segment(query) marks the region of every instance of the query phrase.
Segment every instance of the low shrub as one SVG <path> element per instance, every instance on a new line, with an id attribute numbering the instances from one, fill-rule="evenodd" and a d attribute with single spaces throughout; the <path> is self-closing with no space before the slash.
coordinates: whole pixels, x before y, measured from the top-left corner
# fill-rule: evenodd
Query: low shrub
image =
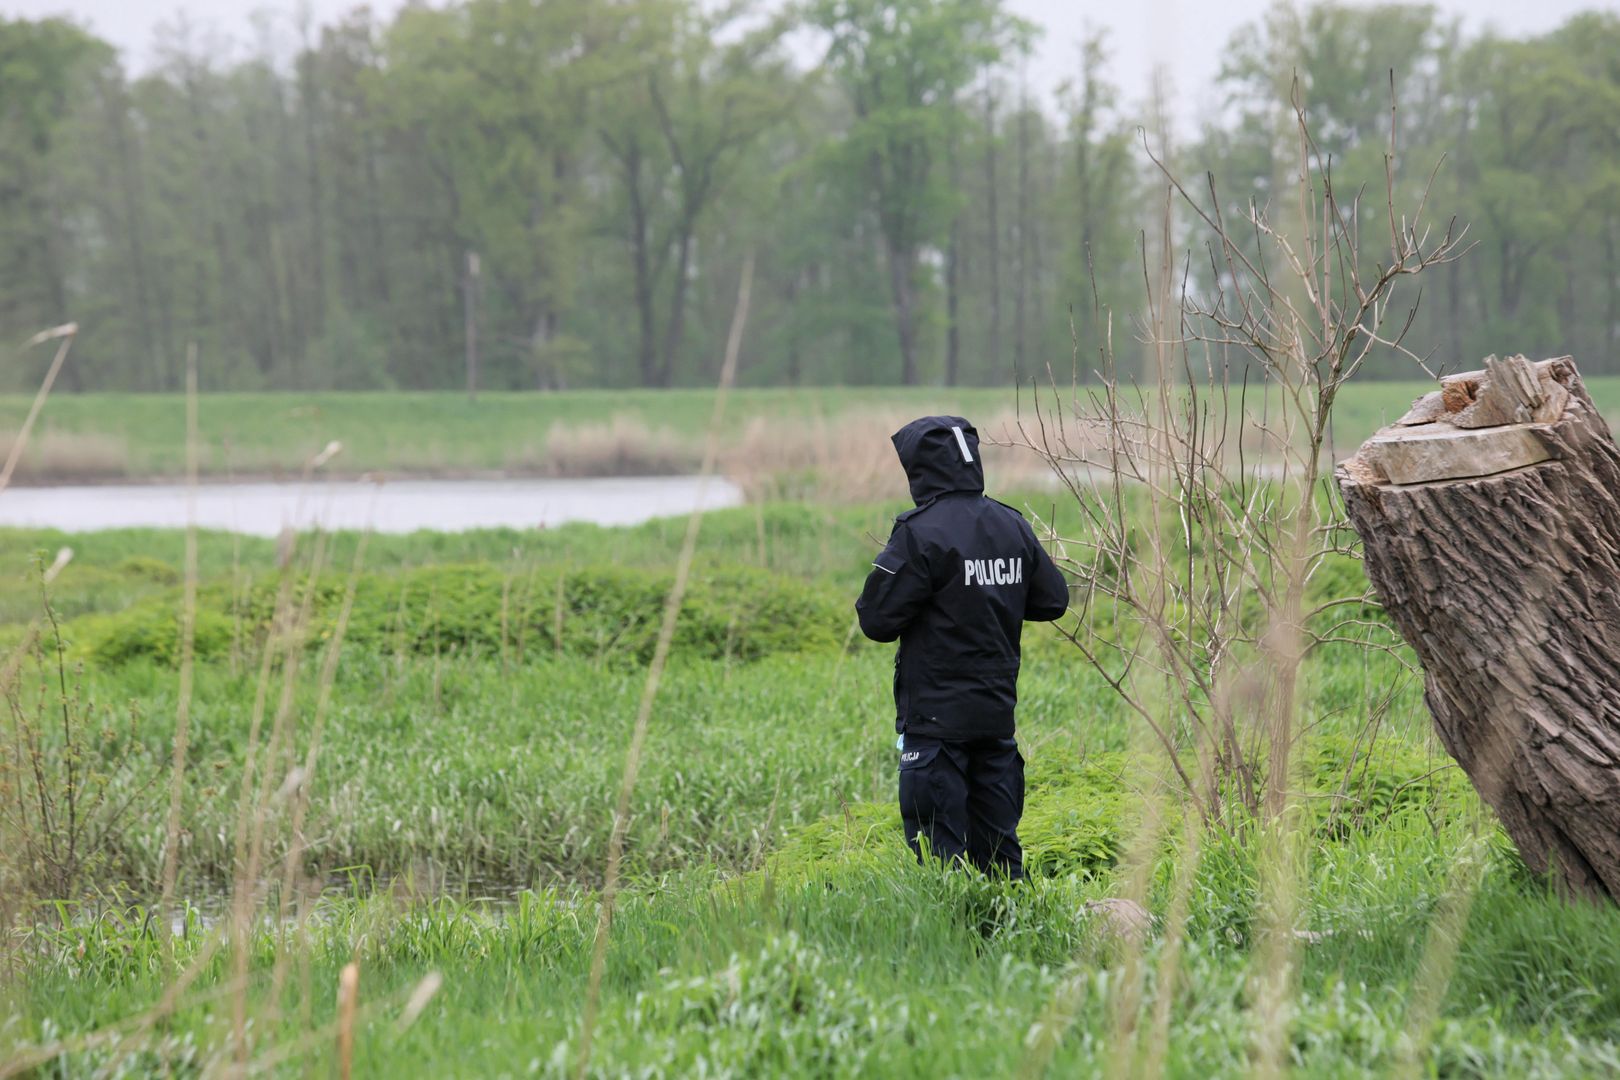
<path id="1" fill-rule="evenodd" d="M 617 567 L 551 568 L 513 575 L 490 565 L 443 565 L 396 572 L 364 574 L 359 581 L 346 641 L 352 646 L 393 654 L 426 655 L 469 654 L 521 659 L 536 654 L 567 654 L 648 662 L 654 650 L 672 580 L 670 574 Z M 775 654 L 836 648 L 845 639 L 850 618 L 846 597 L 757 569 L 695 569 L 689 582 L 672 645 L 675 655 L 748 661 Z M 76 619 L 67 632 L 77 651 L 101 664 L 118 664 L 145 657 L 169 664 L 179 657 L 179 596 L 170 594 L 139 603 L 120 613 Z M 199 597 L 196 645 L 198 658 L 217 656 L 238 640 L 261 646 L 275 618 L 280 590 L 276 581 L 264 581 L 234 595 L 227 585 L 210 585 Z M 303 637 L 313 646 L 326 642 L 334 634 L 348 582 L 342 574 L 329 574 L 296 582 L 290 608 L 311 612 Z"/>
<path id="2" fill-rule="evenodd" d="M 1323 733 L 1311 738 L 1302 755 L 1306 783 L 1318 821 L 1318 830 L 1325 839 L 1341 839 L 1352 833 L 1379 827 L 1404 811 L 1421 811 L 1442 817 L 1475 797 L 1465 774 L 1445 753 L 1395 738 L 1380 738 L 1368 742 L 1337 733 Z"/>
<path id="3" fill-rule="evenodd" d="M 1035 757 L 1027 776 L 1026 803 L 1020 830 L 1026 873 L 1039 877 L 1096 876 L 1116 864 L 1128 829 L 1127 792 L 1121 775 L 1125 767 L 1124 755 L 1109 753 L 1078 759 L 1060 751 Z M 893 802 L 865 803 L 847 805 L 841 813 L 797 828 L 767 863 L 772 876 L 794 881 L 841 863 L 877 857 L 903 857 L 903 839 L 898 810 Z"/>
<path id="4" fill-rule="evenodd" d="M 167 562 L 149 555 L 141 554 L 133 554 L 123 559 L 114 569 L 116 573 L 130 579 L 165 585 L 173 585 L 179 583 L 181 576 L 180 572 Z"/>
<path id="5" fill-rule="evenodd" d="M 164 665 L 177 665 L 180 659 L 181 621 L 177 604 L 148 601 L 114 614 L 92 614 L 76 620 L 63 629 L 63 637 L 97 664 L 116 665 L 148 657 Z M 233 622 L 225 613 L 209 608 L 199 608 L 195 618 L 194 647 L 197 657 L 222 654 L 232 641 Z"/>

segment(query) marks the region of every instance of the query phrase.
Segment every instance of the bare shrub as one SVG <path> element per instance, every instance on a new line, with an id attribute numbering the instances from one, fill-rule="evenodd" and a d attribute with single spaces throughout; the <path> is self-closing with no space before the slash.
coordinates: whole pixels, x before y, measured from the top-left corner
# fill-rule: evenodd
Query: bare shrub
<path id="1" fill-rule="evenodd" d="M 103 872 L 110 844 L 146 807 L 145 798 L 158 776 L 142 753 L 139 711 L 131 704 L 123 714 L 86 696 L 78 671 L 70 671 L 56 616 L 42 587 L 45 632 L 32 633 L 4 673 L 0 688 L 7 715 L 0 733 L 0 851 L 0 891 L 11 900 L 74 900 L 91 878 Z"/>
<path id="2" fill-rule="evenodd" d="M 752 501 L 779 499 L 845 503 L 905 498 L 908 488 L 889 448 L 889 436 L 916 416 L 916 410 L 858 408 L 829 417 L 820 413 L 800 418 L 757 415 L 747 420 L 739 431 L 722 438 L 719 472 L 742 487 Z M 554 423 L 542 443 L 525 445 L 506 454 L 505 467 L 512 472 L 572 478 L 690 474 L 697 469 L 703 454 L 702 438 L 647 424 L 639 414 L 625 411 L 604 422 Z M 984 441 L 987 478 L 999 489 L 1052 485 L 1042 457 L 1015 443 L 1016 412 L 1008 410 L 988 418 L 973 418 Z M 1099 432 L 1094 441 L 1103 446 L 1107 436 Z"/>
<path id="3" fill-rule="evenodd" d="M 641 476 L 682 474 L 694 471 L 701 460 L 701 447 L 668 428 L 650 426 L 636 413 L 619 413 L 606 422 L 558 423 L 551 426 L 541 447 L 529 446 L 508 456 L 507 463 L 509 468 L 561 477 Z"/>
<path id="4" fill-rule="evenodd" d="M 1254 1076 L 1280 1076 L 1285 1070 L 1308 836 L 1294 779 L 1300 731 L 1299 679 L 1306 657 L 1328 645 L 1393 649 L 1399 642 L 1385 625 L 1361 615 L 1374 601 L 1364 584 L 1344 575 L 1324 590 L 1334 561 L 1358 554 L 1329 463 L 1336 395 L 1373 355 L 1394 353 L 1421 362 L 1404 344 L 1418 302 L 1401 289 L 1408 280 L 1460 255 L 1462 235 L 1452 222 L 1436 233 L 1423 223 L 1427 185 L 1408 208 L 1397 203 L 1394 93 L 1381 208 L 1364 213 L 1359 189 L 1342 200 L 1330 163 L 1311 132 L 1296 78 L 1271 203 L 1253 198 L 1235 215 L 1209 175 L 1204 191 L 1189 189 L 1162 158 L 1146 151 L 1166 185 L 1157 236 L 1142 249 L 1147 310 L 1138 328 L 1147 363 L 1139 383 L 1114 365 L 1111 316 L 1093 311 L 1103 333 L 1097 383 L 1082 385 L 1077 340 L 1075 370 L 1065 385 L 1052 371 L 1015 440 L 1043 457 L 1078 509 L 1078 527 L 1046 531 L 1076 586 L 1074 645 L 1140 721 L 1137 733 L 1149 812 L 1127 851 L 1126 866 L 1151 866 L 1172 801 L 1185 806 L 1184 821 L 1223 826 L 1256 852 L 1259 943 L 1250 976 Z M 1157 1013 L 1144 1046 L 1138 1037 L 1145 966 L 1134 948 L 1126 957 L 1115 1019 L 1115 1071 L 1133 1073 L 1139 1060 L 1164 1061 L 1169 1008 Z M 1191 827 L 1179 851 L 1174 907 L 1185 912 L 1201 850 Z M 1156 976 L 1166 997 L 1180 959 L 1167 947 Z M 1128 899 L 1147 896 L 1147 874 L 1137 872 L 1127 886 Z M 1173 234 L 1179 218 L 1193 229 L 1184 258 Z M 1369 742 L 1379 722 L 1376 707 L 1358 719 Z"/>
<path id="5" fill-rule="evenodd" d="M 1138 329 L 1150 362 L 1145 379 L 1131 384 L 1116 368 L 1110 341 L 1101 342 L 1099 382 L 1082 386 L 1077 371 L 1066 386 L 1051 372 L 1032 413 L 1018 421 L 1015 441 L 1042 457 L 1081 512 L 1082 529 L 1052 539 L 1077 585 L 1075 645 L 1151 730 L 1184 789 L 1208 815 L 1220 816 L 1225 798 L 1275 816 L 1287 800 L 1299 668 L 1308 653 L 1330 643 L 1393 644 L 1390 634 L 1358 617 L 1369 592 L 1307 599 L 1307 586 L 1332 559 L 1357 554 L 1325 457 L 1337 393 L 1377 351 L 1414 357 L 1403 341 L 1417 299 L 1398 307 L 1403 282 L 1460 254 L 1461 235 L 1452 223 L 1436 234 L 1423 223 L 1426 187 L 1410 212 L 1397 205 L 1393 111 L 1383 209 L 1364 214 L 1359 192 L 1342 202 L 1329 162 L 1314 141 L 1296 88 L 1292 111 L 1297 187 L 1273 204 L 1250 203 L 1242 220 L 1229 221 L 1212 177 L 1202 194 L 1186 187 L 1169 166 L 1149 152 L 1167 187 L 1158 252 L 1145 252 L 1148 313 Z M 1170 232 L 1177 210 L 1191 222 L 1208 264 L 1198 278 L 1176 257 Z M 1388 225 L 1378 242 L 1362 235 L 1368 220 Z"/>
<path id="6" fill-rule="evenodd" d="M 750 500 L 785 499 L 832 503 L 851 503 L 904 499 L 908 491 L 905 476 L 897 466 L 889 436 L 915 417 L 915 412 L 891 410 L 855 410 L 830 419 L 820 413 L 800 420 L 753 417 L 723 453 L 723 472 L 744 489 Z M 1005 411 L 982 422 L 973 417 L 981 437 L 987 482 L 997 489 L 1050 485 L 1051 479 L 1042 457 L 1015 443 L 1010 433 L 1016 431 L 1016 415 Z"/>
<path id="7" fill-rule="evenodd" d="M 121 478 L 128 475 L 128 447 L 125 438 L 101 433 L 64 431 L 49 429 L 32 437 L 22 454 L 17 473 L 20 480 L 36 482 L 81 482 Z M 10 456 L 15 439 L 0 440 L 0 457 Z"/>

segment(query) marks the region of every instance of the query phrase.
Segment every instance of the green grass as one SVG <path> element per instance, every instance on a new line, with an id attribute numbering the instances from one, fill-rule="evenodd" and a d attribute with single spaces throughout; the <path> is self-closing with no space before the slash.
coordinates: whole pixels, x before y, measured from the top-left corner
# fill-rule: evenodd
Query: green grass
<path id="1" fill-rule="evenodd" d="M 1033 879 L 1017 888 L 914 864 L 901 842 L 894 796 L 889 647 L 844 647 L 847 605 L 894 507 L 771 506 L 715 513 L 704 523 L 692 633 L 681 636 L 652 720 L 626 848 L 629 885 L 613 927 L 594 1075 L 996 1076 L 1017 1074 L 1047 1029 L 1059 1033 L 1048 1075 L 1102 1075 L 1115 1054 L 1123 975 L 1116 951 L 1081 904 L 1118 893 L 1150 778 L 1132 755 L 1133 723 L 1106 686 L 1048 626 L 1029 628 L 1019 732 L 1031 767 L 1023 835 Z M 354 958 L 362 969 L 357 1075 L 567 1075 L 576 1048 L 612 805 L 644 673 L 645 646 L 587 647 L 657 600 L 680 541 L 680 521 L 641 526 L 374 538 L 314 777 L 306 873 L 343 885 L 322 897 L 304 936 L 267 924 L 252 943 L 250 1056 L 269 1073 L 330 1071 L 337 971 Z M 1398 1066 L 1420 958 L 1464 852 L 1478 851 L 1483 871 L 1433 1029 L 1419 1032 L 1418 1073 L 1441 1076 L 1594 1076 L 1620 1071 L 1620 911 L 1567 903 L 1530 876 L 1433 739 L 1415 682 L 1402 682 L 1372 760 L 1361 763 L 1354 740 L 1377 693 L 1402 675 L 1390 657 L 1333 647 L 1309 661 L 1303 680 L 1304 895 L 1296 926 L 1320 935 L 1301 949 L 1287 1051 L 1299 1076 L 1386 1075 Z M 15 640 L 39 608 L 28 557 L 70 542 L 78 555 L 52 588 L 69 643 L 74 699 L 107 722 L 102 754 L 125 761 L 119 791 L 165 776 L 179 681 L 170 648 L 115 648 L 173 626 L 182 537 L 170 531 L 0 533 L 0 632 Z M 15 977 L 0 988 L 0 1057 L 148 1010 L 175 978 L 144 908 L 161 868 L 162 783 L 139 802 L 96 871 L 102 895 L 13 934 Z M 1167 999 L 1166 1076 L 1245 1076 L 1252 1070 L 1260 870 L 1249 829 L 1209 834 L 1192 887 L 1177 986 L 1158 984 L 1177 853 L 1167 838 L 1151 849 L 1149 906 L 1162 922 L 1149 944 L 1139 1050 L 1157 1045 L 1151 1010 Z M 208 650 L 196 674 L 180 891 L 197 905 L 174 964 L 198 954 L 232 867 L 236 799 L 258 675 L 254 648 Z M 229 958 L 212 958 L 176 1013 L 117 1055 L 106 1046 L 60 1055 L 38 1075 L 198 1073 L 218 1070 L 230 1053 Z M 276 571 L 273 544 L 209 533 L 201 539 L 204 611 L 237 630 L 233 583 L 251 579 L 247 640 L 255 640 Z M 303 756 L 317 697 L 318 642 L 294 688 L 293 754 L 274 763 L 273 778 Z M 333 538 L 315 628 L 326 629 L 356 538 Z M 560 651 L 545 635 L 555 613 L 532 583 L 561 581 L 570 602 Z M 820 631 L 783 638 L 749 622 L 768 602 Z M 402 1026 L 403 1001 L 432 972 L 444 983 L 423 1014 Z M 29 665 L 20 691 L 50 700 L 50 666 Z M 516 649 L 519 622 L 552 648 Z M 707 583 L 706 575 L 747 581 L 748 594 Z M 572 574 L 595 591 L 567 594 Z M 281 878 L 277 839 L 268 876 Z"/>
<path id="2" fill-rule="evenodd" d="M 345 449 L 333 467 L 350 474 L 374 470 L 427 475 L 489 470 L 543 471 L 547 433 L 555 424 L 604 424 L 621 415 L 650 431 L 664 429 L 688 443 L 694 464 L 713 408 L 713 392 L 692 390 L 646 391 L 579 390 L 560 393 L 482 394 L 476 403 L 449 392 L 209 394 L 202 396 L 198 419 L 204 448 L 202 468 L 208 475 L 298 473 L 305 460 L 336 439 Z M 86 394 L 53 396 L 40 422 L 41 436 L 95 435 L 105 443 L 97 457 L 121 450 L 127 477 L 184 475 L 184 398 L 177 395 Z M 879 388 L 736 390 L 728 413 L 728 429 L 735 434 L 756 417 L 778 424 L 837 415 L 857 408 L 925 413 L 946 410 L 988 414 L 1012 406 L 1010 391 Z M 0 396 L 0 430 L 17 429 L 28 408 L 28 397 Z"/>
<path id="3" fill-rule="evenodd" d="M 1024 1065 L 1039 1024 L 1061 1030 L 1048 1075 L 1103 1075 L 1115 1037 L 1120 980 L 1108 943 L 1078 911 L 1083 901 L 1108 893 L 1109 879 L 1080 873 L 1038 878 L 1018 890 L 914 866 L 896 844 L 826 857 L 804 871 L 726 881 L 694 871 L 631 893 L 616 917 L 592 1075 L 1004 1076 Z M 575 1051 L 595 911 L 589 895 L 539 891 L 500 907 L 455 900 L 368 899 L 327 901 L 302 949 L 277 994 L 269 934 L 259 941 L 251 997 L 253 1057 L 289 1074 L 328 1068 L 337 968 L 358 960 L 365 1014 L 356 1039 L 358 1075 L 567 1076 Z M 1417 1055 L 1420 1074 L 1463 1077 L 1611 1075 L 1619 1066 L 1613 1023 L 1620 1010 L 1620 922 L 1612 911 L 1574 907 L 1524 880 L 1509 855 L 1491 853 L 1437 1021 Z M 1290 1062 L 1302 1076 L 1384 1075 L 1397 1066 L 1409 997 L 1431 914 L 1445 893 L 1451 856 L 1470 836 L 1461 820 L 1439 826 L 1414 812 L 1316 855 L 1304 922 L 1329 936 L 1303 947 L 1290 1039 Z M 150 1005 L 173 977 L 154 941 L 134 923 L 105 919 L 33 942 L 42 952 L 8 1035 L 84 1030 Z M 1245 906 L 1200 905 L 1182 960 L 1163 1062 L 1170 1076 L 1247 1076 L 1252 1069 Z M 130 1047 L 123 1067 L 142 1073 L 188 1072 L 215 1061 L 228 1038 L 229 1006 L 206 995 L 227 976 L 216 957 L 179 1013 Z M 1253 872 L 1242 851 L 1210 851 L 1195 886 L 1199 897 L 1241 897 Z M 442 978 L 440 991 L 413 1025 L 400 1029 L 403 1002 L 430 972 Z M 59 1057 L 51 1075 L 87 1075 L 114 1062 L 107 1049 Z M 182 963 L 206 935 L 195 924 Z M 1150 973 L 1148 1002 L 1160 991 Z"/>
<path id="4" fill-rule="evenodd" d="M 667 430 L 680 446 L 670 467 L 694 467 L 713 404 L 711 391 L 586 391 L 485 394 L 475 404 L 454 393 L 207 394 L 201 400 L 202 468 L 210 476 L 287 473 L 296 475 L 305 460 L 336 439 L 346 448 L 333 467 L 348 474 L 368 471 L 436 475 L 495 470 L 546 472 L 546 435 L 554 424 L 604 424 L 621 415 L 646 431 Z M 25 460 L 23 475 L 121 477 L 182 476 L 184 469 L 184 402 L 180 396 L 84 394 L 52 397 L 40 421 L 39 444 Z M 756 418 L 780 428 L 860 411 L 907 414 L 955 411 L 984 422 L 1015 407 L 1011 389 L 879 388 L 822 388 L 818 389 L 747 389 L 734 392 L 727 415 L 727 434 L 735 436 Z M 1335 441 L 1345 451 L 1399 414 L 1432 383 L 1362 381 L 1345 388 L 1336 406 Z M 1620 377 L 1588 380 L 1593 397 L 1612 416 L 1620 411 Z M 28 407 L 27 397 L 0 396 L 0 430 L 17 429 Z"/>
<path id="5" fill-rule="evenodd" d="M 55 606 L 65 615 L 119 611 L 142 599 L 175 594 L 183 567 L 184 533 L 178 530 L 124 529 L 75 534 L 49 529 L 0 529 L 0 624 L 26 622 L 40 610 L 36 556 L 48 565 L 61 547 L 72 548 L 73 558 L 51 588 Z M 899 505 L 826 508 L 805 505 L 769 504 L 706 514 L 697 553 L 705 565 L 752 567 L 794 577 L 820 579 L 835 588 L 857 589 L 869 567 L 871 555 L 886 539 Z M 547 567 L 611 566 L 664 570 L 673 565 L 686 528 L 684 519 L 660 518 L 634 527 L 610 528 L 577 522 L 549 529 L 501 529 L 371 536 L 366 543 L 365 568 L 376 571 L 444 564 L 487 564 L 513 573 Z M 223 582 L 237 576 L 269 581 L 276 573 L 276 541 L 205 530 L 199 537 L 199 574 L 204 581 Z M 346 572 L 353 563 L 357 534 L 338 534 L 329 543 L 325 563 L 333 573 Z M 1034 503 L 1043 510 L 1051 495 Z"/>

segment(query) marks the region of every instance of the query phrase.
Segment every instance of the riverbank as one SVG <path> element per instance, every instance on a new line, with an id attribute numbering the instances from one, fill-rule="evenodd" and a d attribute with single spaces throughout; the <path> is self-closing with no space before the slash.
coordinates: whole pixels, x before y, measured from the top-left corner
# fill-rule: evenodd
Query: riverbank
<path id="1" fill-rule="evenodd" d="M 699 471 L 713 400 L 712 391 L 591 391 L 484 394 L 475 403 L 456 393 L 205 394 L 200 401 L 200 471 L 208 479 L 261 482 L 297 479 L 311 459 L 336 442 L 342 450 L 321 466 L 324 473 L 352 480 L 371 473 L 402 480 L 686 475 Z M 721 437 L 721 471 L 756 495 L 861 500 L 903 494 L 883 450 L 888 434 L 909 418 L 934 411 L 968 415 L 988 438 L 1030 412 L 1030 395 L 1007 388 L 880 388 L 737 389 L 730 400 Z M 175 481 L 185 475 L 185 403 L 179 395 L 56 395 L 48 403 L 14 480 L 18 484 Z M 1345 388 L 1336 407 L 1335 440 L 1347 448 L 1403 412 L 1430 384 L 1361 382 Z M 1587 383 L 1600 407 L 1620 411 L 1620 378 L 1594 378 Z M 0 431 L 18 429 L 29 403 L 23 396 L 0 397 Z M 1004 455 L 1002 469 L 1019 463 Z"/>
<path id="2" fill-rule="evenodd" d="M 713 391 L 587 391 L 483 394 L 473 403 L 457 392 L 204 394 L 199 402 L 200 471 L 213 479 L 279 479 L 299 477 L 308 460 L 336 441 L 343 450 L 324 467 L 350 477 L 374 472 L 415 479 L 455 479 L 480 476 L 569 477 L 688 474 L 698 470 L 713 402 Z M 185 474 L 185 402 L 181 395 L 56 395 L 49 401 L 21 465 L 18 481 L 63 482 L 178 478 Z M 744 446 L 752 429 L 801 440 L 853 415 L 883 417 L 949 409 L 985 416 L 1012 403 L 1010 390 L 823 389 L 734 391 L 722 437 L 727 446 Z M 0 431 L 17 430 L 29 405 L 27 397 L 0 396 Z"/>

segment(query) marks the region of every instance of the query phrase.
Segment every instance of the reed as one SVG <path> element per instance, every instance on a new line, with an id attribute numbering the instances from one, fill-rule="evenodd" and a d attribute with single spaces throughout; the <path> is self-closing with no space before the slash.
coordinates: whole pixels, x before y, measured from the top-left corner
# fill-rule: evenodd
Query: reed
<path id="1" fill-rule="evenodd" d="M 181 603 L 179 682 L 169 790 L 169 805 L 165 828 L 164 855 L 160 897 L 157 912 L 160 924 L 167 928 L 178 871 L 183 787 L 189 747 L 190 718 L 195 672 L 195 636 L 198 578 L 196 507 L 196 487 L 198 480 L 198 462 L 197 349 L 194 343 L 188 347 L 186 364 L 187 420 L 187 520 L 184 559 L 184 590 Z"/>
<path id="2" fill-rule="evenodd" d="M 703 514 L 701 493 L 697 509 L 689 518 L 669 595 L 665 602 L 662 623 L 633 726 L 613 820 L 583 1008 L 575 1077 L 583 1080 L 590 1066 L 608 945 L 616 903 L 631 806 L 653 707 L 670 651 L 693 560 Z M 743 262 L 739 287 L 709 429 L 709 436 L 701 474 L 706 481 L 712 475 L 718 459 L 718 433 L 735 375 L 742 337 L 748 316 L 755 261 L 751 252 Z"/>

